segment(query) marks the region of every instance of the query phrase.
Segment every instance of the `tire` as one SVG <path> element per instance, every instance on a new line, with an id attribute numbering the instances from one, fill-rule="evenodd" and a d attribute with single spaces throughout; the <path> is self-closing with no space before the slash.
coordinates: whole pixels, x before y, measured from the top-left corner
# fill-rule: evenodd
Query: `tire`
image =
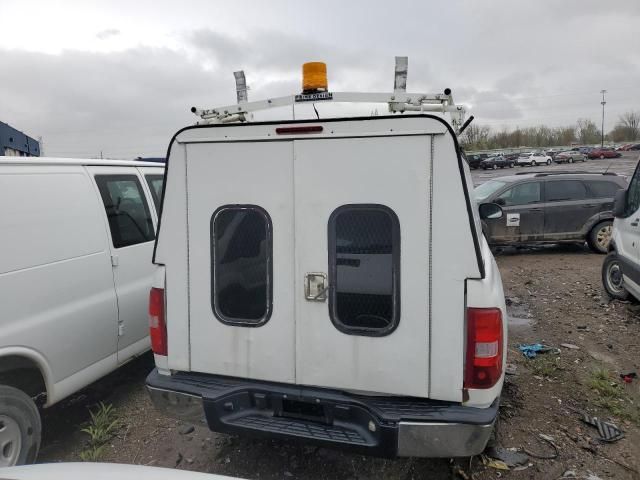
<path id="1" fill-rule="evenodd" d="M 606 157 L 604 155 L 599 155 L 601 156 L 598 158 L 603 159 Z"/>
<path id="2" fill-rule="evenodd" d="M 610 298 L 621 300 L 625 300 L 630 296 L 624 286 L 621 268 L 617 253 L 615 252 L 610 252 L 605 258 L 602 267 L 601 277 L 603 286 L 606 293 Z"/>
<path id="3" fill-rule="evenodd" d="M 548 166 L 551 165 L 551 161 L 549 158 L 546 162 L 547 167 Z"/>
<path id="4" fill-rule="evenodd" d="M 592 228 L 588 235 L 587 242 L 590 248 L 597 253 L 606 254 L 608 250 L 610 239 L 611 241 L 612 220 L 606 220 L 599 223 Z"/>
<path id="5" fill-rule="evenodd" d="M 41 440 L 41 420 L 37 407 L 31 398 L 19 389 L 4 385 L 0 385 L 0 467 L 35 463 Z"/>
<path id="6" fill-rule="evenodd" d="M 509 168 L 514 168 L 514 163 L 512 162 L 510 163 L 509 164 Z"/>
<path id="7" fill-rule="evenodd" d="M 537 165 L 535 160 L 532 160 L 531 162 L 531 166 L 534 167 L 538 166 Z"/>
<path id="8" fill-rule="evenodd" d="M 567 161 L 569 164 L 573 163 L 573 158 L 571 157 L 569 157 Z"/>
<path id="9" fill-rule="evenodd" d="M 491 168 L 494 170 L 498 170 L 496 169 L 498 168 L 496 164 L 493 164 Z"/>

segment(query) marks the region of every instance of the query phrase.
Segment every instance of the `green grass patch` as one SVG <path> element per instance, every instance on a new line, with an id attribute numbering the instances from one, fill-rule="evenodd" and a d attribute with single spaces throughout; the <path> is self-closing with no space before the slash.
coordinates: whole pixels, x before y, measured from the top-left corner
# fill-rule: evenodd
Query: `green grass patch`
<path id="1" fill-rule="evenodd" d="M 535 375 L 549 378 L 554 376 L 561 369 L 559 356 L 548 354 L 540 355 L 528 362 L 529 367 Z"/>
<path id="2" fill-rule="evenodd" d="M 88 425 L 84 428 L 80 430 L 90 436 L 87 447 L 84 451 L 79 454 L 83 461 L 98 461 L 104 452 L 106 444 L 113 436 L 119 427 L 120 423 L 117 417 L 115 410 L 111 404 L 106 405 L 100 402 L 96 410 L 90 410 L 90 415 L 91 419 Z"/>
<path id="3" fill-rule="evenodd" d="M 601 366 L 595 369 L 590 372 L 587 384 L 597 396 L 592 403 L 608 411 L 613 415 L 624 420 L 628 420 L 640 425 L 640 407 L 634 404 L 625 391 L 624 387 L 618 382 L 609 370 Z"/>

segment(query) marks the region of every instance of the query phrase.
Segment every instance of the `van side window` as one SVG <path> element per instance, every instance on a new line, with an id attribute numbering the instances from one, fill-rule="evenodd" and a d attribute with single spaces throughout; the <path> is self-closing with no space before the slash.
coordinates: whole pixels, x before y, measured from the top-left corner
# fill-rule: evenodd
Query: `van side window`
<path id="1" fill-rule="evenodd" d="M 624 211 L 624 216 L 626 217 L 631 215 L 635 212 L 640 208 L 640 168 L 637 167 L 628 187 L 626 197 L 626 203 Z"/>
<path id="2" fill-rule="evenodd" d="M 154 228 L 149 209 L 143 193 L 142 188 L 136 175 L 96 175 L 95 179 L 98 186 L 108 219 L 114 248 L 120 248 L 150 241 L 155 238 Z"/>
<path id="3" fill-rule="evenodd" d="M 213 215 L 211 222 L 212 290 L 212 305 L 215 316 L 224 323 L 249 326 L 258 326 L 267 322 L 271 314 L 272 278 L 272 226 L 270 217 L 264 209 L 253 205 L 230 205 L 219 208 Z"/>
<path id="4" fill-rule="evenodd" d="M 586 198 L 586 189 L 584 184 L 578 180 L 554 180 L 546 182 L 545 190 L 546 202 L 567 201 L 582 200 Z"/>
<path id="5" fill-rule="evenodd" d="M 145 178 L 151 192 L 156 212 L 159 212 L 161 198 L 163 185 L 164 181 L 164 176 L 159 174 L 146 174 Z"/>
<path id="6" fill-rule="evenodd" d="M 530 182 L 517 185 L 507 190 L 497 197 L 503 201 L 503 205 L 507 206 L 516 205 L 522 205 L 540 202 L 541 201 L 540 182 Z"/>
<path id="7" fill-rule="evenodd" d="M 392 210 L 383 205 L 345 205 L 335 210 L 330 217 L 328 229 L 329 261 L 329 309 L 331 320 L 337 328 L 345 333 L 378 336 L 389 334 L 396 328 L 400 317 L 400 230 L 398 218 Z"/>

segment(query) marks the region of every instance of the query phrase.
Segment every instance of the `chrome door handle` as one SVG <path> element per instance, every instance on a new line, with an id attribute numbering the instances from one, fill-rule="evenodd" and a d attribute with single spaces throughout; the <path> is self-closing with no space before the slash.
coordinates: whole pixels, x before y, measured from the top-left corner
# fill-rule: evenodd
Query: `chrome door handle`
<path id="1" fill-rule="evenodd" d="M 327 291 L 329 290 L 329 286 L 327 282 L 327 276 L 325 273 L 314 272 L 305 274 L 305 300 L 323 302 L 327 300 Z"/>

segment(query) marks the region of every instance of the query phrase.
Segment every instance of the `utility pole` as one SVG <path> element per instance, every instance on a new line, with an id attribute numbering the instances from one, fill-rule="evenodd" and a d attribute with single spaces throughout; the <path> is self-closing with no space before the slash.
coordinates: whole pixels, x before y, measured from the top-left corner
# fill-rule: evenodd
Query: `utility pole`
<path id="1" fill-rule="evenodd" d="M 601 101 L 602 109 L 602 120 L 601 141 L 601 148 L 603 148 L 604 144 L 604 126 L 605 106 L 606 102 L 605 99 L 605 95 L 607 92 L 605 89 L 601 90 L 602 96 L 602 103 Z"/>

